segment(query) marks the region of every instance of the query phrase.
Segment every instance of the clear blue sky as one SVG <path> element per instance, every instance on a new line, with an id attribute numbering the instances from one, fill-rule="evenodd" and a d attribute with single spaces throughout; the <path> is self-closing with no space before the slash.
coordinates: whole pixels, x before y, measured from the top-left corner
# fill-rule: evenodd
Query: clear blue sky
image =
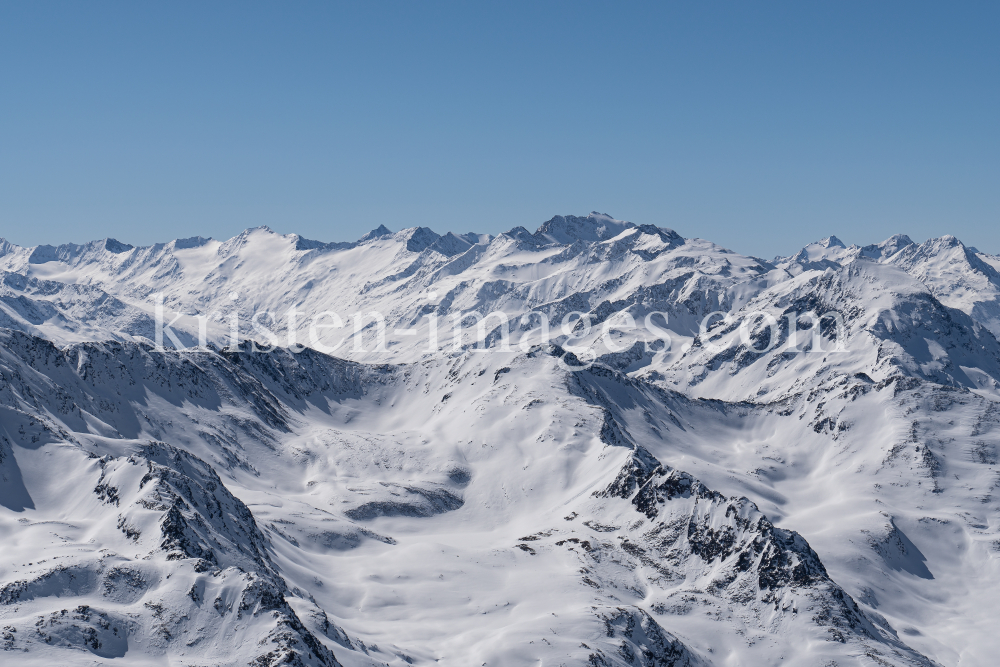
<path id="1" fill-rule="evenodd" d="M 773 257 L 833 232 L 847 242 L 870 243 L 900 231 L 919 239 L 951 233 L 986 251 L 1000 252 L 1000 4 L 983 2 L 398 2 L 7 2 L 0 4 L 0 236 L 24 245 L 115 237 L 138 245 L 197 234 L 225 238 L 257 224 L 322 240 L 351 240 L 382 223 L 393 229 L 422 224 L 437 230 L 499 232 L 516 225 L 533 227 L 554 214 L 600 212 L 713 240 L 741 252 Z"/>

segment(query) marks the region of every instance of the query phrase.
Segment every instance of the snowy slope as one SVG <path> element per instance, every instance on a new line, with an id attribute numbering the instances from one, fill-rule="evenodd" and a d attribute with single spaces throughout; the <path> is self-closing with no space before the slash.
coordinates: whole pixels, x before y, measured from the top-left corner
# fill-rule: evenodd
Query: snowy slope
<path id="1" fill-rule="evenodd" d="M 44 341 L 11 333 L 5 343 L 10 415 L 5 417 L 8 479 L 20 479 L 19 495 L 3 503 L 26 520 L 5 520 L 5 533 L 30 553 L 49 544 L 44 561 L 6 565 L 4 623 L 11 628 L 12 647 L 51 658 L 52 644 L 34 630 L 40 621 L 67 612 L 98 619 L 93 642 L 75 648 L 104 657 L 129 652 L 149 660 L 166 654 L 218 665 L 232 641 L 241 649 L 231 663 L 292 653 L 304 664 L 333 664 L 324 647 L 343 660 L 374 657 L 460 664 L 557 659 L 620 661 L 650 648 L 625 632 L 635 623 L 662 644 L 642 665 L 672 653 L 689 664 L 710 664 L 713 655 L 783 656 L 791 664 L 810 664 L 819 654 L 843 660 L 875 650 L 893 664 L 929 664 L 880 620 L 869 616 L 829 577 L 818 556 L 799 535 L 774 528 L 749 500 L 727 497 L 660 463 L 623 429 L 625 402 L 678 400 L 609 370 L 575 374 L 559 367 L 556 348 L 512 356 L 470 354 L 411 367 L 353 365 L 314 354 L 227 352 L 195 360 L 130 344 L 82 345 L 59 351 Z M 91 636 L 89 620 L 70 618 L 56 628 L 69 650 L 75 636 Z M 53 464 L 74 472 L 73 494 L 59 494 L 45 472 Z M 825 646 L 820 652 L 802 647 L 803 635 Z M 664 438 L 676 426 L 653 419 Z"/>
<path id="2" fill-rule="evenodd" d="M 94 286 L 43 280 L 16 273 L 1 272 L 0 277 L 0 326 L 44 337 L 65 344 L 90 340 L 133 340 L 141 338 L 152 339 L 155 334 L 153 317 L 141 307 L 133 306 L 114 297 Z M 182 343 L 197 344 L 197 339 L 180 332 Z"/>
<path id="3" fill-rule="evenodd" d="M 990 665 L 995 654 L 999 571 L 1000 352 L 989 310 L 997 275 L 989 256 L 948 237 L 917 245 L 902 235 L 873 246 L 848 246 L 834 237 L 772 262 L 737 255 L 709 242 L 593 214 L 555 217 L 533 232 L 519 227 L 497 236 L 379 228 L 354 243 L 325 243 L 255 228 L 225 242 L 197 237 L 139 249 L 111 239 L 88 244 L 23 248 L 1 243 L 0 360 L 0 621 L 3 664 L 380 665 Z M 287 349 L 289 305 L 305 313 L 336 311 L 345 322 L 323 349 L 346 337 L 333 356 L 309 348 L 309 324 L 299 320 L 292 329 L 304 349 Z M 150 331 L 157 293 L 162 295 L 184 346 L 196 341 L 200 314 L 213 347 L 197 353 L 155 349 Z M 453 314 L 503 311 L 512 322 L 509 350 L 491 323 L 484 349 L 474 349 L 470 330 L 453 346 Z M 250 318 L 265 309 L 277 314 L 278 347 L 264 352 L 249 341 L 227 346 L 234 313 L 241 336 L 269 342 Z M 355 333 L 351 317 L 374 310 L 386 315 L 388 346 L 376 350 L 374 326 Z M 652 312 L 672 341 L 646 346 L 661 333 L 619 323 L 624 313 L 640 324 Z M 590 314 L 595 327 L 564 332 L 557 326 L 571 310 Z M 529 310 L 550 316 L 555 344 L 541 344 Z M 588 367 L 559 344 L 593 349 L 599 361 Z M 843 316 L 842 329 L 826 317 L 813 337 L 809 312 Z M 438 347 L 428 346 L 430 314 L 440 321 Z"/>

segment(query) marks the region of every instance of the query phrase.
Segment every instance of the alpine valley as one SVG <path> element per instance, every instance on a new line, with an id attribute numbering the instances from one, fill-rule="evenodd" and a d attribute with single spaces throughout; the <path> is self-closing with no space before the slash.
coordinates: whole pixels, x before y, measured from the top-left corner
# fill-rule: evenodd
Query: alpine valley
<path id="1" fill-rule="evenodd" d="M 990 666 L 1000 650 L 1000 259 L 945 236 L 919 244 L 902 235 L 864 248 L 829 238 L 772 261 L 743 256 L 707 241 L 595 214 L 553 217 L 533 232 L 521 226 L 497 235 L 378 228 L 353 243 L 325 243 L 256 227 L 224 242 L 198 237 L 138 248 L 116 240 L 27 248 L 0 240 L 0 659 L 2 665 L 371 666 L 533 667 Z"/>

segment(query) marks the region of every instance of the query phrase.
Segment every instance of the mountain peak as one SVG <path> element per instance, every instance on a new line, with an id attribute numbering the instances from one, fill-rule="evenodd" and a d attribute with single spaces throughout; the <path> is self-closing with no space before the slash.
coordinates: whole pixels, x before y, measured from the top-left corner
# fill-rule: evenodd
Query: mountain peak
<path id="1" fill-rule="evenodd" d="M 380 224 L 377 228 L 369 232 L 360 238 L 358 242 L 360 243 L 392 235 L 394 233 L 383 224 Z"/>
<path id="2" fill-rule="evenodd" d="M 595 242 L 614 237 L 626 229 L 636 227 L 633 223 L 614 219 L 607 214 L 593 212 L 585 217 L 557 215 L 544 223 L 539 227 L 534 236 L 540 240 L 565 245 L 571 244 L 576 241 Z"/>
<path id="3" fill-rule="evenodd" d="M 894 234 L 880 244 L 884 246 L 893 245 L 910 245 L 914 243 L 908 235 L 902 234 Z"/>
<path id="4" fill-rule="evenodd" d="M 808 244 L 797 253 L 789 257 L 776 257 L 774 265 L 787 269 L 795 276 L 806 270 L 824 270 L 841 266 L 842 262 L 854 256 L 857 246 L 848 247 L 836 236 L 830 236 Z"/>
<path id="5" fill-rule="evenodd" d="M 861 256 L 873 259 L 879 260 L 891 257 L 905 248 L 916 245 L 906 234 L 895 234 L 881 243 L 864 246 L 861 250 Z"/>
<path id="6" fill-rule="evenodd" d="M 211 237 L 192 236 L 194 237 L 190 237 L 181 239 L 177 239 L 172 242 L 174 250 L 182 250 L 200 247 L 212 240 Z"/>
<path id="7" fill-rule="evenodd" d="M 415 252 L 421 252 L 442 237 L 427 227 L 416 227 L 400 231 L 400 236 L 406 239 L 406 245 L 408 251 Z"/>
<path id="8" fill-rule="evenodd" d="M 951 234 L 929 239 L 919 246 L 919 253 L 925 255 L 933 255 L 953 249 L 959 249 L 967 254 L 971 254 L 961 240 Z"/>
<path id="9" fill-rule="evenodd" d="M 119 241 L 113 238 L 108 238 L 105 242 L 105 249 L 110 252 L 116 254 L 120 254 L 132 250 L 134 246 Z"/>

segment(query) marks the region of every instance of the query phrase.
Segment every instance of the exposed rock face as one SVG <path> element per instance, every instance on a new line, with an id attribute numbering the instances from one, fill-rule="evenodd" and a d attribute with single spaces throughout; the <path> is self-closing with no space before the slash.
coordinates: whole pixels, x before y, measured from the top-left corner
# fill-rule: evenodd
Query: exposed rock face
<path id="1" fill-rule="evenodd" d="M 674 581 L 698 582 L 681 595 L 695 592 L 704 598 L 715 598 L 765 627 L 797 625 L 799 615 L 826 631 L 828 638 L 841 643 L 857 643 L 869 652 L 899 660 L 899 664 L 932 664 L 886 630 L 873 623 L 843 589 L 831 580 L 818 555 L 799 534 L 775 527 L 748 498 L 728 498 L 707 488 L 691 475 L 659 465 L 648 452 L 639 449 L 629 458 L 613 482 L 595 496 L 626 499 L 645 519 L 632 522 L 633 529 L 615 530 L 620 546 L 631 558 L 647 567 L 647 585 L 668 587 Z"/>
<path id="2" fill-rule="evenodd" d="M 0 605 L 39 612 L 10 621 L 7 650 L 31 651 L 53 647 L 86 650 L 102 658 L 124 657 L 129 650 L 140 653 L 185 655 L 188 651 L 176 647 L 202 646 L 192 658 L 226 664 L 339 666 L 332 653 L 303 625 L 284 597 L 291 594 L 267 552 L 268 544 L 249 509 L 230 493 L 210 465 L 163 442 L 139 446 L 130 456 L 93 458 L 100 473 L 93 492 L 103 513 L 92 512 L 106 531 L 118 530 L 121 535 L 104 539 L 138 553 L 135 561 L 104 549 L 95 560 L 77 556 L 74 564 L 56 566 L 28 579 L 14 581 L 0 586 Z M 54 602 L 51 597 L 89 599 L 91 604 L 42 612 Z"/>

